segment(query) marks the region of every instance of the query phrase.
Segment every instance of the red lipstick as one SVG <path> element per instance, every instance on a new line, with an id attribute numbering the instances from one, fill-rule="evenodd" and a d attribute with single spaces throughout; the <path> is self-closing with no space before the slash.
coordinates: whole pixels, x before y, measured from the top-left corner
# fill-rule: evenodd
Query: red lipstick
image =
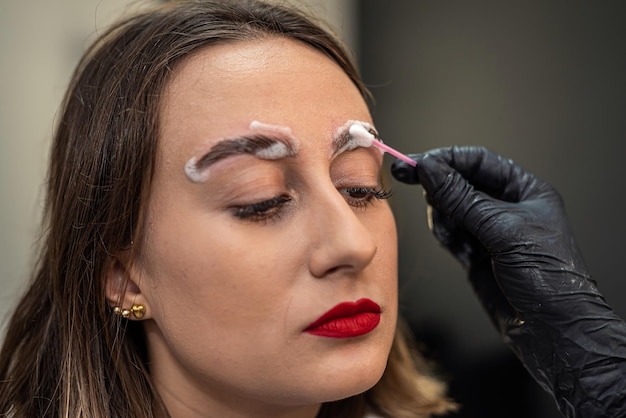
<path id="1" fill-rule="evenodd" d="M 355 337 L 369 333 L 379 324 L 380 320 L 381 309 L 379 305 L 370 299 L 365 298 L 352 302 L 347 302 L 341 303 L 332 308 L 304 329 L 305 332 L 318 336 L 337 338 L 348 338 Z"/>

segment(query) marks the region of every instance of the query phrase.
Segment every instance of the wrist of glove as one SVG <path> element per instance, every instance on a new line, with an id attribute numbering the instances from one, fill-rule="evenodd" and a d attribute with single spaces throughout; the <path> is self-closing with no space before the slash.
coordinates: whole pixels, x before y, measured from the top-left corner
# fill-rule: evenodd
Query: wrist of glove
<path id="1" fill-rule="evenodd" d="M 399 160 L 392 166 L 392 175 L 402 182 L 422 185 L 425 191 L 433 234 L 465 267 L 474 290 L 507 343 L 542 387 L 554 395 L 562 413 L 570 417 L 607 417 L 626 416 L 626 325 L 609 307 L 591 279 L 570 229 L 561 197 L 552 187 L 513 163 L 483 148 L 463 147 L 459 148 L 445 148 L 410 156 L 418 163 L 415 168 Z"/>

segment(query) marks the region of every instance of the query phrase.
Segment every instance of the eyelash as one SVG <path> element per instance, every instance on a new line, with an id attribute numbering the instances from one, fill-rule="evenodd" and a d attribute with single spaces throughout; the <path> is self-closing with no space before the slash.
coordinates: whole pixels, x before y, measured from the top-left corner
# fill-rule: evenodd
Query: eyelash
<path id="1" fill-rule="evenodd" d="M 233 215 L 238 218 L 255 222 L 260 222 L 272 220 L 279 220 L 284 211 L 284 207 L 290 203 L 293 199 L 287 195 L 280 195 L 267 200 L 247 205 L 233 207 Z M 393 195 L 393 191 L 390 189 L 367 187 L 348 187 L 339 190 L 350 206 L 361 209 L 373 204 L 375 200 L 383 200 L 388 199 Z"/>
<path id="2" fill-rule="evenodd" d="M 364 208 L 374 203 L 374 200 L 383 200 L 388 199 L 393 195 L 393 191 L 390 189 L 366 187 L 350 187 L 343 189 L 343 194 L 350 205 L 357 208 Z M 360 195 L 360 197 L 356 197 L 352 195 Z"/>
<path id="3" fill-rule="evenodd" d="M 258 222 L 273 219 L 279 220 L 283 211 L 283 207 L 293 200 L 289 195 L 280 195 L 267 200 L 247 205 L 237 206 L 233 208 L 233 213 L 235 217 L 245 220 L 256 221 Z"/>

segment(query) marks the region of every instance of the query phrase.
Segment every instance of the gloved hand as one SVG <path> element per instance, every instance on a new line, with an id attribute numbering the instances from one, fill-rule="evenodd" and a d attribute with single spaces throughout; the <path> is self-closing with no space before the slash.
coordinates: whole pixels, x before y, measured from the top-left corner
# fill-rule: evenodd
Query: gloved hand
<path id="1" fill-rule="evenodd" d="M 561 197 L 551 186 L 513 163 L 483 148 L 473 147 L 452 147 L 409 156 L 418 163 L 415 168 L 399 160 L 393 162 L 392 173 L 397 180 L 411 184 L 421 184 L 426 192 L 431 228 L 435 236 L 467 269 L 470 281 L 483 305 L 509 345 L 538 383 L 553 395 L 561 412 L 568 417 L 594 418 L 626 417 L 626 324 L 609 307 L 591 279 L 570 229 Z"/>

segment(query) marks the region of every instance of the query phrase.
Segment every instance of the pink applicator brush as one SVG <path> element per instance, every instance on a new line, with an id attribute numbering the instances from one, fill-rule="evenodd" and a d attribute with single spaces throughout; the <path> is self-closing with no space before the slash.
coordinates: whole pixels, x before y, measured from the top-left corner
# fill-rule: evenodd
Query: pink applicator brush
<path id="1" fill-rule="evenodd" d="M 414 167 L 417 165 L 416 162 L 406 155 L 385 144 L 380 141 L 362 125 L 357 123 L 355 123 L 350 126 L 349 131 L 350 136 L 361 146 L 367 148 L 371 146 L 375 146 L 382 151 L 390 154 Z"/>

